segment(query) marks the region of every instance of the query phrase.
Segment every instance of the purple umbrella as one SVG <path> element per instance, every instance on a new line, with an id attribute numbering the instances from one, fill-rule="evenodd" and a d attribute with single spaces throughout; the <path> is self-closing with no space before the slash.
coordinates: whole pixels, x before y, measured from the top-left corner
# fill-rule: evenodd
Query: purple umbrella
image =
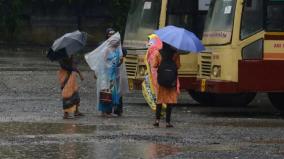
<path id="1" fill-rule="evenodd" d="M 203 45 L 197 36 L 193 33 L 183 28 L 178 27 L 174 26 L 167 26 L 165 27 L 155 31 L 155 34 L 164 42 L 174 47 L 179 50 L 183 51 L 196 52 L 200 52 L 206 49 L 204 47 Z"/>

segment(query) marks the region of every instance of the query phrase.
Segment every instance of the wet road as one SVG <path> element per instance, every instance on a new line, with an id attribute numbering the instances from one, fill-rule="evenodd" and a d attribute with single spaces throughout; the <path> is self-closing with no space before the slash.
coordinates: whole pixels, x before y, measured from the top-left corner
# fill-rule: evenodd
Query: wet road
<path id="1" fill-rule="evenodd" d="M 42 56 L 41 52 L 27 56 L 20 51 L 7 54 L 0 51 L 0 158 L 10 158 L 47 159 L 51 158 L 68 159 L 110 159 L 114 158 L 121 159 L 142 159 L 163 158 L 167 159 L 176 158 L 230 158 L 234 159 L 243 158 L 253 159 L 280 158 L 284 158 L 284 120 L 279 116 L 277 111 L 273 108 L 264 94 L 259 94 L 255 100 L 248 107 L 206 107 L 198 104 L 185 93 L 178 99 L 181 104 L 174 108 L 172 119 L 175 127 L 171 129 L 165 128 L 165 122 L 161 122 L 160 128 L 154 128 L 152 124 L 154 115 L 145 103 L 140 92 L 136 91 L 129 94 L 124 98 L 125 105 L 123 117 L 104 118 L 96 111 L 95 82 L 92 78 L 93 75 L 86 66 L 81 67 L 86 78 L 81 84 L 80 90 L 82 103 L 82 111 L 86 113 L 85 117 L 72 120 L 62 120 L 62 115 L 59 89 L 56 77 L 57 64 L 49 62 Z"/>

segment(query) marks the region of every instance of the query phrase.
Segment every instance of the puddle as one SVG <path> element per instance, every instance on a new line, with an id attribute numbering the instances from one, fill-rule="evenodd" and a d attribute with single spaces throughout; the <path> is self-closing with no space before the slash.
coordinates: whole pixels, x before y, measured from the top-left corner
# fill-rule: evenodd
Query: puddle
<path id="1" fill-rule="evenodd" d="M 240 147 L 228 145 L 215 145 L 199 146 L 181 147 L 170 145 L 161 144 L 145 143 L 105 143 L 101 142 L 83 143 L 66 142 L 59 144 L 49 143 L 51 144 L 46 143 L 37 145 L 30 144 L 26 145 L 14 145 L 7 147 L 0 147 L 0 157 L 3 158 L 21 158 L 19 157 L 32 159 L 35 158 L 47 159 L 48 158 L 74 159 L 83 158 L 103 158 L 110 159 L 114 158 L 119 159 L 131 159 L 135 158 L 140 159 L 149 159 L 162 158 L 166 157 L 175 156 L 182 153 L 195 152 L 216 152 L 220 151 L 235 152 L 240 150 Z"/>
<path id="2" fill-rule="evenodd" d="M 269 140 L 263 140 L 251 141 L 253 142 L 249 141 L 252 143 L 259 144 L 266 144 L 264 145 L 269 144 L 278 144 L 276 145 L 280 144 L 284 144 L 284 140 L 282 139 L 273 139 Z"/>
<path id="3" fill-rule="evenodd" d="M 199 145 L 181 146 L 164 143 L 160 145 L 153 137 L 153 140 L 137 140 L 134 138 L 121 138 L 111 137 L 111 135 L 105 134 L 105 136 L 110 136 L 110 138 L 99 138 L 99 136 L 91 136 L 79 135 L 75 136 L 72 134 L 83 134 L 94 133 L 97 131 L 105 131 L 105 132 L 122 130 L 126 128 L 118 126 L 101 125 L 90 125 L 66 123 L 30 123 L 13 122 L 9 123 L 0 123 L 0 135 L 4 138 L 0 138 L 2 145 L 0 145 L 0 158 L 24 158 L 35 159 L 42 158 L 40 159 L 58 158 L 62 159 L 95 158 L 102 158 L 131 159 L 135 158 L 140 159 L 152 159 L 176 156 L 183 153 L 198 152 L 235 152 L 240 150 L 240 146 L 236 145 L 210 144 L 212 145 Z M 160 142 L 163 140 L 157 140 Z"/>
<path id="4" fill-rule="evenodd" d="M 166 145 L 138 143 L 67 143 L 61 144 L 56 144 L 34 145 L 27 145 L 4 147 L 0 147 L 0 158 L 20 158 L 39 159 L 37 158 L 46 159 L 52 158 L 69 159 L 87 158 L 102 159 L 110 159 L 114 158 L 119 159 L 131 159 L 135 158 L 140 159 L 148 159 L 161 158 L 169 156 L 178 154 L 182 149 L 172 146 Z"/>
<path id="5" fill-rule="evenodd" d="M 81 124 L 63 123 L 26 123 L 14 122 L 11 122 L 7 123 L 0 123 L 0 135 L 3 136 L 30 135 L 37 135 L 58 134 L 73 134 L 78 133 L 78 134 L 82 133 L 87 134 L 94 133 L 97 131 L 109 131 L 107 130 L 115 131 L 122 130 L 123 128 L 119 126 L 113 125 L 85 125 Z"/>
<path id="6" fill-rule="evenodd" d="M 253 108 L 247 108 L 247 109 L 243 107 L 242 108 L 238 107 L 232 108 L 223 107 L 217 108 L 214 107 L 214 110 L 213 108 L 209 108 L 205 110 L 207 111 L 193 111 L 192 113 L 205 115 L 206 116 L 213 117 L 217 117 L 240 118 L 246 118 L 267 119 L 278 119 L 279 117 L 279 113 L 272 110 L 274 109 L 272 108 L 268 110 L 257 110 Z M 226 111 L 224 113 L 224 110 L 228 110 Z M 264 112 L 261 112 L 262 111 Z"/>
<path id="7" fill-rule="evenodd" d="M 219 151 L 238 151 L 240 150 L 240 146 L 236 145 L 221 145 L 215 144 L 213 145 L 197 146 L 184 147 L 182 150 L 184 151 L 191 152 L 201 152 L 216 151 L 214 152 Z"/>
<path id="8" fill-rule="evenodd" d="M 237 121 L 223 122 L 213 121 L 215 122 L 211 122 L 199 123 L 209 126 L 215 126 L 232 127 L 246 127 L 253 128 L 251 127 L 262 128 L 284 128 L 284 122 L 280 121 L 248 121 L 242 122 L 244 121 Z"/>

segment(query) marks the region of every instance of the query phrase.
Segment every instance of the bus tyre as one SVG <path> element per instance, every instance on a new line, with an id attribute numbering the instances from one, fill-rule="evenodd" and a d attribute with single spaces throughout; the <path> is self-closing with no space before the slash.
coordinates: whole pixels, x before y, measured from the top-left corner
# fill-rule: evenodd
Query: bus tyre
<path id="1" fill-rule="evenodd" d="M 284 92 L 279 92 L 281 93 L 268 93 L 269 100 L 270 100 L 274 107 L 278 109 L 281 113 L 284 113 Z"/>
<path id="2" fill-rule="evenodd" d="M 256 93 L 247 93 L 229 94 L 221 94 L 209 93 L 205 93 L 193 91 L 189 91 L 189 93 L 194 100 L 203 105 L 216 106 L 245 106 L 249 104 L 254 98 L 256 95 Z"/>
<path id="3" fill-rule="evenodd" d="M 232 106 L 237 107 L 242 106 L 246 106 L 255 98 L 256 94 L 257 93 L 234 93 L 232 94 L 215 94 L 215 105 L 218 106 Z"/>
<path id="4" fill-rule="evenodd" d="M 191 90 L 188 91 L 189 94 L 194 100 L 203 105 L 212 105 L 214 103 L 214 99 L 211 93 L 207 93 L 199 92 Z"/>

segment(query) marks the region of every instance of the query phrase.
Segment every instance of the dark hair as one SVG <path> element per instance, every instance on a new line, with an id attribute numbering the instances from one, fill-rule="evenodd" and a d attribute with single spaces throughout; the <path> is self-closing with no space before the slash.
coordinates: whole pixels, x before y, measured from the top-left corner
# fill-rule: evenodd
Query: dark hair
<path id="1" fill-rule="evenodd" d="M 110 34 L 111 34 L 111 35 L 115 33 L 115 30 L 112 28 L 107 28 L 106 31 L 106 38 L 108 38 Z"/>
<path id="2" fill-rule="evenodd" d="M 163 41 L 163 46 L 162 50 L 168 51 L 171 52 L 176 52 L 176 50 L 170 45 L 164 42 Z"/>
<path id="3" fill-rule="evenodd" d="M 163 42 L 163 47 L 160 52 L 161 56 L 165 58 L 170 58 L 171 59 L 176 52 L 175 48 L 174 50 L 172 46 L 168 44 Z"/>
<path id="4" fill-rule="evenodd" d="M 70 72 L 73 71 L 74 71 L 73 64 L 73 57 L 68 57 L 70 58 L 64 58 L 60 60 L 59 61 L 60 66 L 61 68 L 66 70 Z"/>

